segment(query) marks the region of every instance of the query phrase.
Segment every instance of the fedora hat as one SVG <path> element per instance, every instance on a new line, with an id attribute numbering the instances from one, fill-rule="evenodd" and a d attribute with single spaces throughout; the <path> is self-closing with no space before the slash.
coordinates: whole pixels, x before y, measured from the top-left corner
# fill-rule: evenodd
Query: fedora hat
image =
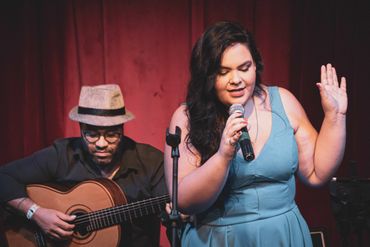
<path id="1" fill-rule="evenodd" d="M 126 109 L 120 87 L 116 84 L 102 84 L 104 85 L 90 86 L 82 86 L 78 106 L 73 107 L 69 114 L 70 119 L 76 121 L 96 126 L 112 126 L 122 124 L 133 119 L 134 115 Z"/>

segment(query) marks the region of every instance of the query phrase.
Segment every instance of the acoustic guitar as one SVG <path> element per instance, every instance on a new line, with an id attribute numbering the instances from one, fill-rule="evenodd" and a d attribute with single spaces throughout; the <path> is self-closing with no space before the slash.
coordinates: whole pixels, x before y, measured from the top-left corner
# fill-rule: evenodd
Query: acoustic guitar
<path id="1" fill-rule="evenodd" d="M 75 247 L 118 246 L 121 238 L 121 227 L 119 224 L 132 221 L 134 219 L 148 215 L 157 214 L 164 209 L 165 203 L 169 201 L 169 196 L 165 195 L 127 204 L 127 200 L 124 194 L 120 188 L 113 180 L 104 179 L 89 180 L 79 183 L 71 188 L 63 187 L 59 185 L 33 184 L 27 186 L 27 192 L 29 197 L 36 203 L 42 207 L 55 209 L 70 215 L 75 215 L 77 216 L 73 223 L 75 226 L 73 237 L 67 241 L 54 241 L 44 236 L 40 230 L 34 222 L 26 220 L 25 217 L 13 214 L 9 217 L 3 217 L 2 227 L 3 234 L 0 238 L 0 246 L 16 247 L 29 246 L 62 246 Z"/>

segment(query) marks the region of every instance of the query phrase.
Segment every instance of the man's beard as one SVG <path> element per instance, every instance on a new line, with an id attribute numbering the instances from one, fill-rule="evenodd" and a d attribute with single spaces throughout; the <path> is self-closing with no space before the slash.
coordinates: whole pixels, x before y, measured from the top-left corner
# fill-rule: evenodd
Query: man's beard
<path id="1" fill-rule="evenodd" d="M 122 152 L 122 146 L 123 145 L 119 144 L 120 145 L 113 150 L 111 149 L 103 150 L 106 152 L 111 154 L 112 155 L 102 158 L 104 157 L 99 157 L 93 154 L 90 154 L 93 162 L 97 165 L 100 166 L 101 169 L 109 169 L 109 167 L 114 166 L 117 162 Z M 94 152 L 98 152 L 97 150 Z"/>
<path id="2" fill-rule="evenodd" d="M 104 149 L 104 153 L 105 152 L 112 154 L 106 157 L 99 157 L 95 154 L 99 152 L 100 151 L 95 148 L 93 149 L 89 149 L 88 145 L 89 144 L 84 141 L 83 142 L 83 148 L 87 156 L 88 160 L 101 169 L 108 169 L 116 163 L 121 156 L 123 149 L 123 145 L 121 141 L 116 148 L 112 148 Z"/>
<path id="3" fill-rule="evenodd" d="M 113 160 L 113 156 L 106 157 L 104 158 L 93 156 L 92 157 L 92 161 L 97 165 L 99 165 L 106 166 L 111 164 Z"/>

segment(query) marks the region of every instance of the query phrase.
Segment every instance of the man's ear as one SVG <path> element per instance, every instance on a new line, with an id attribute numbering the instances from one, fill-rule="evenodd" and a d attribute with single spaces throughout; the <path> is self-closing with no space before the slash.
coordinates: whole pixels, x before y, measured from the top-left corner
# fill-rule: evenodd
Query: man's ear
<path id="1" fill-rule="evenodd" d="M 80 130 L 80 136 L 83 137 L 83 132 L 82 132 L 84 128 L 85 130 L 86 126 L 84 123 L 79 122 Z"/>

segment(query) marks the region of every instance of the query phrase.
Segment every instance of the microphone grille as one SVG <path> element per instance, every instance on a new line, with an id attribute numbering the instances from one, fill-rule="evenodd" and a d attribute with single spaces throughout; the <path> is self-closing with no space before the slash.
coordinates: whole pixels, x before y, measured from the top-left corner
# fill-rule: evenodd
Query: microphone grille
<path id="1" fill-rule="evenodd" d="M 240 104 L 234 104 L 232 105 L 231 105 L 229 109 L 229 113 L 230 115 L 236 112 L 242 112 L 240 113 L 244 114 L 244 107 Z"/>

